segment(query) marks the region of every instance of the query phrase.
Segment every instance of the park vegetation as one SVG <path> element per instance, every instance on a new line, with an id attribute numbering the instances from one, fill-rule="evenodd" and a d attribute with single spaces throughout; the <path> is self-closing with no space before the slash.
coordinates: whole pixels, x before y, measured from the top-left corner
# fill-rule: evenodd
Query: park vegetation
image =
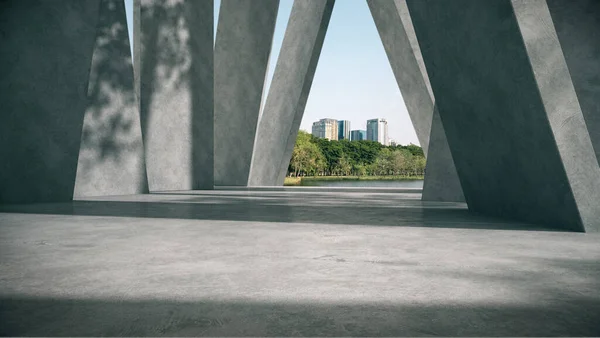
<path id="1" fill-rule="evenodd" d="M 365 140 L 361 141 L 335 140 L 330 141 L 322 138 L 317 138 L 302 130 L 299 132 L 288 169 L 288 176 L 296 177 L 311 176 L 398 176 L 406 178 L 421 178 L 424 174 L 426 161 L 421 147 L 413 144 L 407 145 L 385 146 L 377 142 Z"/>

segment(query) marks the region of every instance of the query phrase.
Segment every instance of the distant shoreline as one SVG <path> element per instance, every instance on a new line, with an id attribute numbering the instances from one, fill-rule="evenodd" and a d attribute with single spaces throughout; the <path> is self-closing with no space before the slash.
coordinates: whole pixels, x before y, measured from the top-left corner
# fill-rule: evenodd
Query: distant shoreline
<path id="1" fill-rule="evenodd" d="M 308 182 L 313 181 L 362 181 L 387 180 L 391 181 L 412 180 L 424 180 L 424 176 L 413 176 L 391 175 L 387 175 L 385 176 L 314 176 L 292 177 L 286 177 L 284 181 L 284 186 L 294 186 L 301 185 L 302 181 Z"/>

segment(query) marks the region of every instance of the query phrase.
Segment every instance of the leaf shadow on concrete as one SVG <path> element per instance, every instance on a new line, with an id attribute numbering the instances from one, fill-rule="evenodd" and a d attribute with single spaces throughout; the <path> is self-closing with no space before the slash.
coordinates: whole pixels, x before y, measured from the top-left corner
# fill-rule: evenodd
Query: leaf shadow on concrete
<path id="1" fill-rule="evenodd" d="M 84 118 L 74 197 L 86 196 L 130 194 L 148 192 L 138 104 L 135 95 L 133 69 L 124 4 L 123 0 L 101 0 L 100 5 L 100 12 L 95 45 L 90 72 L 88 91 L 88 103 Z"/>
<path id="2" fill-rule="evenodd" d="M 141 60 L 140 69 L 140 107 L 142 131 L 148 162 L 148 173 L 150 190 L 155 191 L 175 189 L 213 189 L 213 78 L 212 74 L 213 62 L 212 44 L 213 34 L 212 20 L 208 21 L 203 19 L 208 11 L 213 17 L 212 4 L 206 1 L 150 0 L 140 4 L 141 8 L 140 23 L 141 28 L 140 47 Z"/>

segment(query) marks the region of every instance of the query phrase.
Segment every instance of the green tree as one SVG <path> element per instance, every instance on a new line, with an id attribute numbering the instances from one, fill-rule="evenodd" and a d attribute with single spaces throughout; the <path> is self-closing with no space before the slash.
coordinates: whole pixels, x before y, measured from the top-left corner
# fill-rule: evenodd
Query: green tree
<path id="1" fill-rule="evenodd" d="M 422 148 L 419 146 L 415 145 L 411 143 L 407 146 L 404 148 L 411 152 L 412 155 L 415 156 L 419 156 L 424 157 L 424 153 Z"/>
<path id="2" fill-rule="evenodd" d="M 348 175 L 352 174 L 360 176 L 365 175 L 422 175 L 425 167 L 425 160 L 422 148 L 413 144 L 408 145 L 384 146 L 377 142 L 369 141 L 328 140 L 315 137 L 304 131 L 299 131 L 289 167 L 289 172 L 298 175 Z"/>
<path id="3" fill-rule="evenodd" d="M 372 165 L 372 170 L 374 175 L 388 175 L 391 169 L 390 156 L 391 158 L 391 152 L 388 148 L 384 148 L 380 150 L 380 151 Z"/>
<path id="4" fill-rule="evenodd" d="M 350 160 L 345 154 L 346 153 L 342 153 L 335 166 L 335 171 L 338 175 L 342 175 L 346 176 L 350 174 L 352 167 Z"/>
<path id="5" fill-rule="evenodd" d="M 401 175 L 405 175 L 409 169 L 411 160 L 413 156 L 409 150 L 405 149 L 398 149 L 392 152 L 391 159 L 390 159 L 394 174 Z"/>
<path id="6" fill-rule="evenodd" d="M 315 174 L 319 169 L 324 159 L 322 154 L 318 146 L 312 142 L 312 135 L 311 135 L 304 131 L 299 131 L 293 151 L 290 166 L 296 176 L 308 174 Z"/>
<path id="7" fill-rule="evenodd" d="M 417 174 L 420 175 L 424 175 L 425 170 L 426 166 L 426 160 L 424 156 L 419 156 L 421 157 L 416 157 L 416 164 Z"/>
<path id="8" fill-rule="evenodd" d="M 354 175 L 359 176 L 363 176 L 367 175 L 367 166 L 361 163 L 357 164 L 356 163 L 353 167 Z"/>

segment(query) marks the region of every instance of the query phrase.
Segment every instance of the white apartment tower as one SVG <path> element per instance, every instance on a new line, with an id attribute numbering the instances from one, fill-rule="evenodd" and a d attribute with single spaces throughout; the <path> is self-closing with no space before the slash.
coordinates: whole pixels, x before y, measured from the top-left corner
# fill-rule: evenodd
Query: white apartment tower
<path id="1" fill-rule="evenodd" d="M 330 140 L 338 140 L 338 121 L 334 119 L 330 119 L 326 118 L 313 123 L 312 128 L 312 135 L 319 138 L 326 138 Z"/>
<path id="2" fill-rule="evenodd" d="M 367 120 L 367 140 L 375 141 L 387 146 L 389 145 L 388 138 L 388 124 L 386 119 L 379 118 Z"/>

